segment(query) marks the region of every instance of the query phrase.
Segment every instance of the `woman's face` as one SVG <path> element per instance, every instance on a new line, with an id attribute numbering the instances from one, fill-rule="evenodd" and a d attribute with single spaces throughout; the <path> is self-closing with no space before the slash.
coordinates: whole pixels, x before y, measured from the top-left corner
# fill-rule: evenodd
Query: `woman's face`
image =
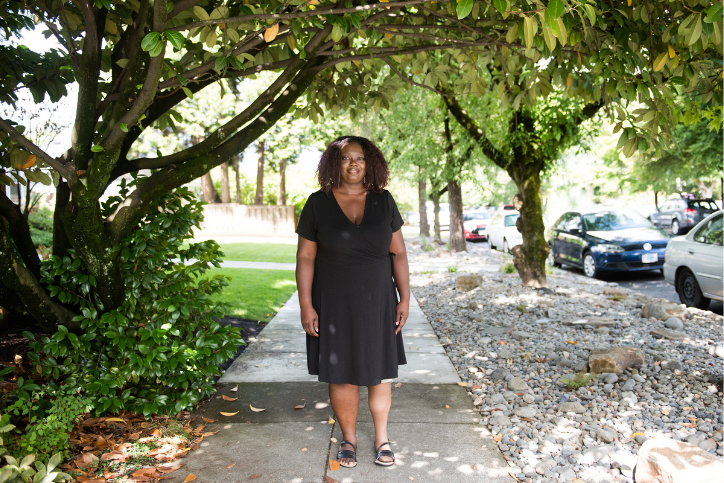
<path id="1" fill-rule="evenodd" d="M 348 143 L 342 148 L 340 153 L 341 157 L 341 181 L 347 184 L 353 184 L 362 183 L 365 175 L 366 165 L 363 148 L 357 143 Z"/>

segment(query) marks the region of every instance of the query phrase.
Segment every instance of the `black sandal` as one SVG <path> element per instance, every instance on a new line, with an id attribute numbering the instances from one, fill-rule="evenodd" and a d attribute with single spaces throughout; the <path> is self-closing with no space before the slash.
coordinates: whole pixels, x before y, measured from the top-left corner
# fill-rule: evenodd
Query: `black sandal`
<path id="1" fill-rule="evenodd" d="M 356 454 L 356 446 L 350 442 L 346 441 L 342 441 L 340 445 L 340 450 L 337 455 L 337 460 L 344 459 L 354 459 L 355 464 L 350 466 L 344 465 L 340 463 L 340 466 L 348 468 L 353 468 L 357 465 Z M 343 444 L 348 444 L 354 448 L 354 450 L 345 450 L 341 449 Z"/>
<path id="2" fill-rule="evenodd" d="M 392 466 L 395 461 L 395 457 L 393 451 L 389 450 L 379 450 L 383 446 L 387 444 L 391 446 L 390 441 L 383 443 L 378 447 L 374 450 L 377 454 L 376 458 L 374 463 L 381 466 Z M 391 457 L 393 461 L 380 461 L 380 457 Z"/>

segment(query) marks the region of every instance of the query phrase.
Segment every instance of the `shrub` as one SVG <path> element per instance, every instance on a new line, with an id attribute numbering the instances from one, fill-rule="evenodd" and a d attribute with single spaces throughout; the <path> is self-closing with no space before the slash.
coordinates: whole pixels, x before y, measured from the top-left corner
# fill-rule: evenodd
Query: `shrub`
<path id="1" fill-rule="evenodd" d="M 513 263 L 514 262 L 508 262 L 503 265 L 502 269 L 503 273 L 508 274 L 516 273 L 516 269 Z"/>
<path id="2" fill-rule="evenodd" d="M 54 256 L 42 263 L 43 281 L 52 295 L 67 305 L 74 306 L 82 314 L 73 319 L 81 323 L 82 333 L 71 333 L 63 325 L 52 335 L 31 343 L 33 351 L 27 355 L 42 365 L 42 376 L 50 377 L 58 383 L 83 388 L 96 413 L 127 410 L 148 415 L 154 413 L 174 413 L 190 408 L 200 400 L 213 393 L 214 376 L 221 374 L 218 365 L 235 354 L 237 346 L 244 344 L 238 328 L 221 327 L 215 318 L 223 318 L 225 306 L 211 302 L 211 295 L 220 292 L 227 283 L 224 276 L 203 277 L 211 267 L 219 267 L 222 253 L 214 240 L 189 245 L 187 249 L 182 249 L 183 242 L 191 238 L 191 229 L 202 221 L 202 205 L 187 188 L 181 188 L 160 198 L 134 232 L 112 249 L 120 253 L 121 269 L 125 282 L 125 301 L 119 308 L 100 312 L 89 295 L 96 280 L 84 271 L 81 261 L 72 250 L 64 257 Z M 122 180 L 120 197 L 110 197 L 101 208 L 110 214 L 140 177 L 127 184 Z"/>
<path id="3" fill-rule="evenodd" d="M 31 237 L 35 246 L 37 247 L 41 245 L 49 247 L 53 244 L 53 213 L 47 208 L 42 208 L 37 211 L 29 215 L 28 220 Z"/>
<path id="4" fill-rule="evenodd" d="M 16 426 L 9 424 L 9 417 L 7 414 L 0 416 L 0 457 L 4 457 L 7 464 L 0 468 L 0 482 L 7 483 L 50 483 L 56 481 L 63 481 L 70 480 L 71 476 L 62 472 L 54 471 L 61 462 L 62 458 L 61 454 L 54 454 L 49 460 L 47 465 L 40 461 L 35 461 L 35 456 L 32 454 L 24 456 L 19 461 L 14 457 L 8 454 L 7 448 L 4 445 L 3 434 L 9 433 Z M 35 469 L 30 465 L 35 462 Z"/>

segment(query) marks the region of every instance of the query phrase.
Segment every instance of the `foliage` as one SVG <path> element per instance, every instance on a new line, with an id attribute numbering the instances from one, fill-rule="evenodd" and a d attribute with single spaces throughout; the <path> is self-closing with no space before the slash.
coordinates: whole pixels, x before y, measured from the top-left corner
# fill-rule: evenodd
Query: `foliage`
<path id="1" fill-rule="evenodd" d="M 10 447 L 11 453 L 19 459 L 28 454 L 36 454 L 36 460 L 46 464 L 52 453 L 60 454 L 64 458 L 68 457 L 68 444 L 70 440 L 70 433 L 83 414 L 91 410 L 88 402 L 79 394 L 80 389 L 74 390 L 66 386 L 60 387 L 46 386 L 37 391 L 20 396 L 14 403 L 6 408 L 6 412 L 28 421 L 28 425 L 24 428 L 16 443 Z M 23 388 L 19 380 L 19 387 Z"/>
<path id="2" fill-rule="evenodd" d="M 203 207 L 186 187 L 158 198 L 156 209 L 148 213 L 138 228 L 112 249 L 120 253 L 122 274 L 125 285 L 125 300 L 118 308 L 100 312 L 90 289 L 97 283 L 73 250 L 65 257 L 54 256 L 43 264 L 43 280 L 51 295 L 82 312 L 74 320 L 80 323 L 82 333 L 77 335 L 61 325 L 56 333 L 30 345 L 35 352 L 28 355 L 42 366 L 42 375 L 73 387 L 82 386 L 95 412 L 130 410 L 147 415 L 154 413 L 175 413 L 191 407 L 204 397 L 213 393 L 214 376 L 220 373 L 217 365 L 235 354 L 237 345 L 244 344 L 237 329 L 222 327 L 213 318 L 223 316 L 224 306 L 213 302 L 211 296 L 220 292 L 227 284 L 223 276 L 203 277 L 212 266 L 218 267 L 221 255 L 217 242 L 211 241 L 191 245 L 186 249 L 181 249 L 183 242 L 192 237 L 191 228 L 200 224 Z M 142 178 L 137 178 L 128 184 L 122 182 L 120 196 L 110 197 L 102 208 L 110 212 Z"/>
<path id="3" fill-rule="evenodd" d="M 453 273 L 459 272 L 458 271 L 459 269 L 457 264 L 453 265 L 449 265 L 447 268 L 448 272 Z"/>
<path id="4" fill-rule="evenodd" d="M 51 483 L 55 481 L 67 481 L 72 479 L 70 475 L 59 471 L 54 471 L 61 462 L 62 458 L 60 454 L 53 455 L 48 462 L 47 465 L 40 461 L 35 461 L 35 455 L 31 454 L 23 457 L 20 461 L 9 455 L 5 455 L 7 464 L 0 468 L 0 481 L 4 483 Z M 15 427 L 12 425 L 3 424 L 4 417 L 0 419 L 0 435 Z M 3 440 L 2 436 L 0 436 L 0 455 L 4 454 Z"/>
<path id="5" fill-rule="evenodd" d="M 509 261 L 504 264 L 502 268 L 502 272 L 506 274 L 511 274 L 516 272 L 516 269 L 512 261 Z"/>
<path id="6" fill-rule="evenodd" d="M 561 378 L 560 382 L 566 385 L 570 389 L 576 389 L 587 386 L 591 381 L 598 379 L 598 375 L 594 374 L 588 374 L 583 370 L 575 375 L 573 380 L 565 378 Z"/>
<path id="7" fill-rule="evenodd" d="M 53 213 L 47 208 L 43 207 L 29 214 L 28 221 L 30 228 L 30 233 L 36 247 L 42 245 L 49 247 L 53 245 Z"/>

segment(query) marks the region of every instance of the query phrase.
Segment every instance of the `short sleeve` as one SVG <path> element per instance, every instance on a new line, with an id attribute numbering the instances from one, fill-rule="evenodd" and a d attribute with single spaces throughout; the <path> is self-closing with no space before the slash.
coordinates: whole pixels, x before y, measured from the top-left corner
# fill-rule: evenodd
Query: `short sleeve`
<path id="1" fill-rule="evenodd" d="M 390 208 L 392 216 L 391 217 L 391 224 L 392 232 L 394 233 L 398 231 L 404 223 L 393 197 L 388 191 L 387 193 L 388 195 Z"/>
<path id="2" fill-rule="evenodd" d="M 316 242 L 317 241 L 315 225 L 315 219 L 313 203 L 310 195 L 304 206 L 300 215 L 296 231 L 297 234 L 310 241 Z"/>

